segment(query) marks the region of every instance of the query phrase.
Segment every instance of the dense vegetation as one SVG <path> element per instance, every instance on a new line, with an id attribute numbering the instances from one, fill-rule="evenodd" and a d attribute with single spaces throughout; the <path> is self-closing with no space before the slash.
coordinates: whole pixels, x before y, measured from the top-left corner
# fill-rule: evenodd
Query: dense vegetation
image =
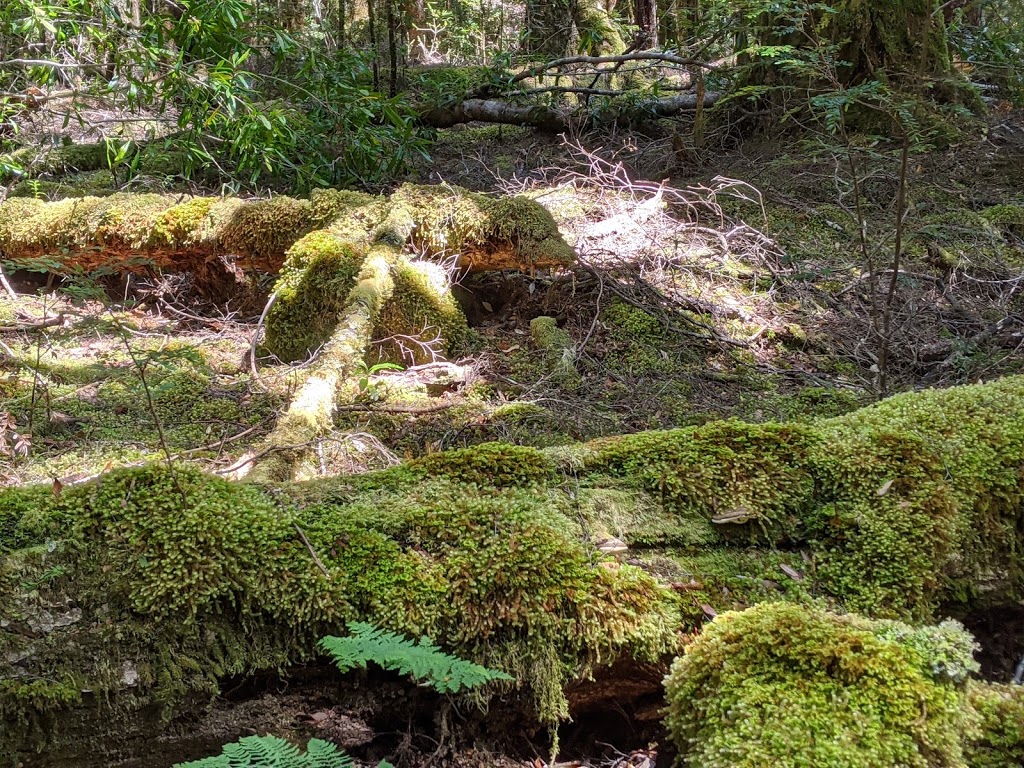
<path id="1" fill-rule="evenodd" d="M 929 1 L 405 0 L 10 0 L 0 8 L 0 765 L 126 765 L 473 765 L 565 751 L 589 764 L 847 768 L 1008 768 L 1024 761 L 1024 560 L 1024 10 L 1018 0 Z"/>

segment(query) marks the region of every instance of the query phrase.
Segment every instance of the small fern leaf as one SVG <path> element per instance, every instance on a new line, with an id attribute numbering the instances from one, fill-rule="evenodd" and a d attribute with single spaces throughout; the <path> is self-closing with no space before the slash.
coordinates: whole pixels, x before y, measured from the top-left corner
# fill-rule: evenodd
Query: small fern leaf
<path id="1" fill-rule="evenodd" d="M 302 768 L 306 765 L 302 754 L 298 747 L 284 739 L 273 736 L 251 736 L 242 738 L 237 742 L 224 746 L 224 753 L 229 759 L 230 768 Z"/>
<path id="2" fill-rule="evenodd" d="M 362 622 L 351 622 L 348 628 L 354 633 L 347 637 L 327 636 L 320 641 L 320 645 L 334 660 L 340 670 L 346 672 L 356 667 L 365 667 L 370 660 L 386 669 L 409 675 L 430 685 L 439 692 L 444 693 L 474 688 L 492 681 L 514 679 L 503 672 L 490 669 L 446 653 L 426 637 L 413 641 L 394 633 L 385 631 Z"/>
<path id="3" fill-rule="evenodd" d="M 316 739 L 310 741 L 305 754 L 298 747 L 284 739 L 273 736 L 249 736 L 224 746 L 220 756 L 179 764 L 174 768 L 354 768 L 353 760 L 331 743 Z"/>
<path id="4" fill-rule="evenodd" d="M 306 761 L 302 764 L 311 768 L 354 768 L 354 763 L 351 757 L 340 750 L 332 743 L 317 739 L 311 739 L 307 746 Z"/>

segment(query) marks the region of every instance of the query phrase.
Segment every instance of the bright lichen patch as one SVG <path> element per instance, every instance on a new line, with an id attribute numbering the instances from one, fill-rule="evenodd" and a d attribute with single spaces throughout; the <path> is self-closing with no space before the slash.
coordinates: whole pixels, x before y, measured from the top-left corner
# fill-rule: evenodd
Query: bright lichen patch
<path id="1" fill-rule="evenodd" d="M 952 622 L 926 629 L 837 615 L 804 606 L 768 603 L 740 613 L 723 614 L 711 623 L 675 663 L 665 685 L 668 702 L 667 726 L 685 761 L 710 768 L 752 768 L 772 763 L 830 768 L 876 768 L 880 766 L 965 767 L 963 735 L 971 722 L 965 702 L 964 679 L 978 668 L 972 657 L 973 643 L 969 635 Z"/>

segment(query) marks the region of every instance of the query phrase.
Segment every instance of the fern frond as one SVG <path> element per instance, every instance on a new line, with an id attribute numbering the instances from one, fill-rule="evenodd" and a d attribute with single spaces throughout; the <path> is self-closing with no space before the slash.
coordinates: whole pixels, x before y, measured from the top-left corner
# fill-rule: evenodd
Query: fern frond
<path id="1" fill-rule="evenodd" d="M 356 667 L 365 668 L 369 660 L 386 669 L 409 675 L 426 682 L 441 694 L 474 688 L 492 681 L 514 679 L 504 672 L 493 670 L 446 653 L 426 637 L 413 641 L 394 633 L 385 631 L 363 622 L 352 622 L 348 625 L 353 634 L 347 637 L 328 636 L 321 639 L 320 645 L 333 659 L 340 670 L 346 672 Z"/>
<path id="2" fill-rule="evenodd" d="M 306 761 L 303 765 L 312 768 L 354 768 L 354 763 L 351 757 L 341 751 L 332 743 L 317 739 L 311 739 L 307 745 Z"/>
<path id="3" fill-rule="evenodd" d="M 331 743 L 316 739 L 311 740 L 307 746 L 307 752 L 303 753 L 298 747 L 284 739 L 273 736 L 249 736 L 224 746 L 222 755 L 179 764 L 173 768 L 355 768 L 351 758 Z"/>

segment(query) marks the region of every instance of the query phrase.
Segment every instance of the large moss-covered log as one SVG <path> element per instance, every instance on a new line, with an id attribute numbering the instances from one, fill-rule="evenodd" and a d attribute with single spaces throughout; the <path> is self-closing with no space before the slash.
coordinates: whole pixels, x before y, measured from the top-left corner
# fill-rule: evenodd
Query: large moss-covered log
<path id="1" fill-rule="evenodd" d="M 300 484 L 230 483 L 180 468 L 150 467 L 116 472 L 61 492 L 47 486 L 0 491 L 0 706 L 7 749 L 58 736 L 62 713 L 70 706 L 107 714 L 161 701 L 173 713 L 217 691 L 220 679 L 310 658 L 316 637 L 356 617 L 411 634 L 429 634 L 447 647 L 513 673 L 532 695 L 534 709 L 548 721 L 566 714 L 563 684 L 621 658 L 655 661 L 672 652 L 713 613 L 781 599 L 904 619 L 932 620 L 938 602 L 1011 601 L 1024 594 L 1021 476 L 1024 471 L 1024 377 L 983 385 L 903 395 L 840 418 L 799 425 L 718 423 L 680 430 L 637 434 L 545 451 L 491 444 L 425 457 L 386 472 Z M 611 534 L 629 541 L 631 563 L 606 569 L 592 539 Z M 944 689 L 920 689 L 942 706 Z M 952 716 L 942 708 L 928 711 L 948 725 Z M 930 733 L 927 718 L 915 734 Z"/>
<path id="2" fill-rule="evenodd" d="M 463 471 L 477 474 L 484 486 L 471 491 L 455 471 L 460 457 L 449 456 L 450 478 L 428 465 L 414 463 L 388 473 L 272 489 L 156 467 L 110 473 L 97 483 L 66 489 L 57 498 L 48 486 L 0 493 L 0 614 L 5 618 L 0 632 L 0 750 L 27 747 L 35 740 L 59 740 L 61 713 L 72 707 L 94 708 L 100 722 L 158 701 L 172 715 L 208 698 L 224 677 L 280 668 L 313 656 L 316 638 L 358 618 L 414 635 L 429 634 L 449 647 L 515 674 L 544 719 L 566 715 L 562 686 L 569 679 L 623 655 L 654 660 L 678 648 L 680 622 L 674 596 L 637 568 L 605 569 L 579 537 L 566 499 L 547 489 L 554 467 L 537 451 L 504 447 L 467 453 Z M 296 529 L 298 524 L 330 576 L 323 575 Z"/>
<path id="3" fill-rule="evenodd" d="M 282 196 L 265 200 L 120 193 L 102 197 L 81 197 L 49 202 L 32 198 L 14 198 L 0 204 L 0 259 L 37 268 L 44 257 L 55 270 L 108 267 L 126 271 L 148 267 L 174 271 L 200 270 L 206 262 L 224 257 L 241 267 L 277 272 L 285 261 L 285 254 L 303 235 L 328 226 L 340 216 L 353 218 L 353 208 L 362 208 L 372 230 L 374 216 L 387 217 L 392 209 L 405 207 L 414 224 L 409 245 L 423 248 L 426 255 L 451 254 L 462 268 L 479 269 L 551 268 L 572 263 L 572 252 L 563 241 L 550 214 L 538 204 L 521 197 L 490 197 L 457 188 L 405 185 L 388 199 L 351 192 L 318 189 L 306 200 Z"/>
<path id="4" fill-rule="evenodd" d="M 304 234 L 327 225 L 336 213 L 339 197 L 350 193 L 317 192 L 307 201 L 282 196 L 268 200 L 248 201 L 236 198 L 211 198 L 165 195 L 120 193 L 104 197 L 83 197 L 50 202 L 29 198 L 14 198 L 0 204 L 0 257 L 17 267 L 23 265 L 38 268 L 44 258 L 54 272 L 111 268 L 127 272 L 150 267 L 168 271 L 193 271 L 204 275 L 207 263 L 223 257 L 240 267 L 275 272 L 282 264 L 286 250 Z"/>
<path id="5" fill-rule="evenodd" d="M 980 768 L 1017 766 L 1024 747 L 1024 723 L 1011 721 L 1022 716 L 1021 696 L 1008 688 L 967 681 L 976 670 L 971 637 L 953 621 L 929 628 L 832 614 L 818 608 L 767 603 L 741 613 L 725 613 L 710 624 L 674 665 L 666 683 L 669 704 L 667 724 L 685 764 L 711 768 L 752 768 L 769 765 L 827 768 Z"/>

